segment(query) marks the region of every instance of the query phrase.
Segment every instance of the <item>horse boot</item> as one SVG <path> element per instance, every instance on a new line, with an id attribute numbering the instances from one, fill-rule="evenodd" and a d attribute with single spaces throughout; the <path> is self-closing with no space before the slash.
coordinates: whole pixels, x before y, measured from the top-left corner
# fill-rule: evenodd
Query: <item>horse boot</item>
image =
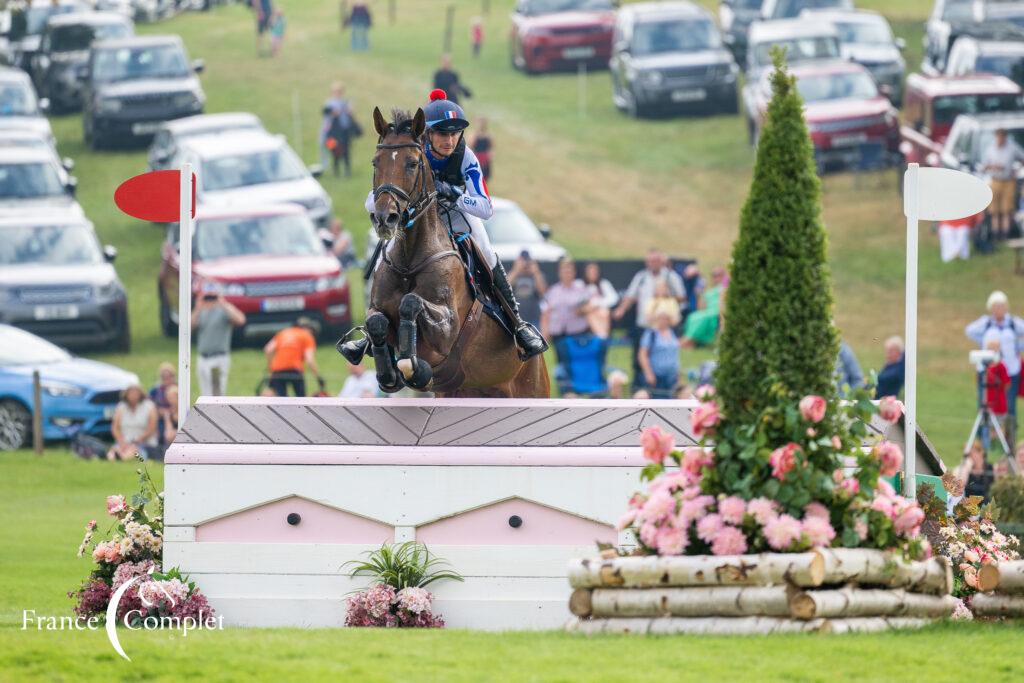
<path id="1" fill-rule="evenodd" d="M 388 320 L 382 313 L 376 313 L 367 319 L 366 325 L 371 352 L 375 362 L 378 384 L 381 390 L 386 393 L 395 393 L 404 387 L 401 374 L 398 370 L 393 351 L 387 343 Z"/>
<path id="2" fill-rule="evenodd" d="M 370 342 L 368 336 L 364 335 L 362 339 L 354 340 L 349 338 L 353 332 L 359 330 L 366 331 L 361 328 L 354 328 L 336 343 L 336 349 L 351 365 L 359 365 L 366 354 L 370 347 Z"/>
<path id="3" fill-rule="evenodd" d="M 516 341 L 519 348 L 518 354 L 521 361 L 525 361 L 546 351 L 549 347 L 547 342 L 535 326 L 521 319 L 519 313 L 519 306 L 507 277 L 502 263 L 499 259 L 492 271 L 492 278 L 497 295 L 503 300 L 505 312 L 510 315 Z"/>

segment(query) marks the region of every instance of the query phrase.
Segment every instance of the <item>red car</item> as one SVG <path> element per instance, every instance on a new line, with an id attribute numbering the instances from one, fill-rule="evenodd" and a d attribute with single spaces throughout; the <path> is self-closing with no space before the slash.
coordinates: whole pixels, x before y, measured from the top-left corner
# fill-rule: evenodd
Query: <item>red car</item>
<path id="1" fill-rule="evenodd" d="M 193 294 L 218 290 L 247 316 L 246 326 L 239 332 L 242 339 L 265 338 L 294 322 L 300 314 L 312 318 L 324 336 L 342 334 L 351 327 L 350 287 L 337 258 L 328 252 L 302 206 L 287 204 L 270 206 L 199 208 L 196 214 L 193 241 Z M 176 334 L 178 318 L 178 224 L 171 224 L 162 251 L 162 261 L 158 281 L 161 327 L 168 336 Z"/>
<path id="2" fill-rule="evenodd" d="M 898 113 L 884 93 L 880 92 L 870 72 L 859 64 L 843 61 L 824 61 L 793 65 L 790 70 L 797 83 L 797 89 L 805 103 L 805 118 L 814 147 L 815 158 L 820 172 L 838 167 L 875 168 L 899 164 L 899 126 Z M 771 95 L 770 77 L 773 70 L 768 69 L 762 78 L 756 93 L 754 133 L 758 138 Z"/>
<path id="3" fill-rule="evenodd" d="M 611 53 L 615 9 L 613 0 L 518 0 L 512 18 L 510 45 L 511 60 L 514 67 L 529 73 L 536 73 L 578 68 L 580 62 L 590 67 L 607 68 Z"/>
<path id="4" fill-rule="evenodd" d="M 955 120 L 961 114 L 975 114 L 1004 111 L 1015 111 L 1021 109 L 1022 92 L 1020 86 L 1004 76 L 983 74 L 956 77 L 944 76 L 930 77 L 912 73 L 907 79 L 900 150 L 907 163 L 914 162 L 932 167 L 940 164 L 938 158 Z"/>

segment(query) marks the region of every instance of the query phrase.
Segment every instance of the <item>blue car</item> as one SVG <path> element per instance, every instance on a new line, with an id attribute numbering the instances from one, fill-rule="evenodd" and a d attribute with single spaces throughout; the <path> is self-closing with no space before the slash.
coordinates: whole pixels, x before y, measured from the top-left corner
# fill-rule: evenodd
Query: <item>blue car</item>
<path id="1" fill-rule="evenodd" d="M 32 440 L 33 370 L 39 370 L 41 381 L 43 436 L 45 440 L 65 440 L 78 433 L 100 436 L 109 435 L 113 413 L 123 388 L 139 382 L 137 375 L 108 364 L 71 356 L 68 352 L 39 337 L 18 328 L 0 324 L 0 451 L 26 447 Z"/>

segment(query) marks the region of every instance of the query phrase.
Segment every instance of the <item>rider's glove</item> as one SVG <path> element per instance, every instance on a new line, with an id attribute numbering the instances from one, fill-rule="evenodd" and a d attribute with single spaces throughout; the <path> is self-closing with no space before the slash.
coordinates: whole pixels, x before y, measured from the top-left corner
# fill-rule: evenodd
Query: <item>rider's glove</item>
<path id="1" fill-rule="evenodd" d="M 444 181 L 437 181 L 434 188 L 437 190 L 438 196 L 452 203 L 456 202 L 462 193 L 458 188 Z"/>

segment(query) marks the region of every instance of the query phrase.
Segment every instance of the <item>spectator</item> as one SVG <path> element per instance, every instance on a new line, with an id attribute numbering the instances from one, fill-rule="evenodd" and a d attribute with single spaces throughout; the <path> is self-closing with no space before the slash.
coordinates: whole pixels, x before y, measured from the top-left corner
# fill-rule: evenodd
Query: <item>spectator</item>
<path id="1" fill-rule="evenodd" d="M 970 244 L 971 230 L 977 226 L 983 219 L 983 212 L 973 216 L 952 220 L 943 221 L 939 223 L 938 232 L 940 247 L 940 257 L 943 263 L 947 263 L 958 258 L 966 261 L 970 255 Z"/>
<path id="2" fill-rule="evenodd" d="M 358 265 L 358 261 L 351 232 L 344 228 L 343 220 L 339 217 L 334 217 L 331 222 L 330 228 L 326 233 L 321 229 L 320 233 L 324 240 L 329 245 L 328 249 L 338 260 L 343 269 Z"/>
<path id="3" fill-rule="evenodd" d="M 681 317 L 679 300 L 671 294 L 667 280 L 661 278 L 655 282 L 654 295 L 647 303 L 645 310 L 645 319 L 653 322 L 662 313 L 669 317 L 670 325 L 673 329 L 679 324 Z"/>
<path id="4" fill-rule="evenodd" d="M 844 396 L 849 392 L 861 388 L 864 384 L 864 377 L 858 361 L 850 345 L 844 340 L 840 340 L 840 347 L 834 372 L 835 372 L 837 389 L 840 396 Z"/>
<path id="5" fill-rule="evenodd" d="M 197 369 L 201 395 L 214 396 L 224 395 L 227 387 L 233 329 L 244 325 L 246 321 L 245 315 L 219 292 L 206 292 L 196 300 L 191 317 L 192 328 L 197 336 L 197 350 L 198 354 Z"/>
<path id="6" fill-rule="evenodd" d="M 629 377 L 624 371 L 617 369 L 610 371 L 607 375 L 607 397 L 610 399 L 623 399 L 628 398 Z"/>
<path id="7" fill-rule="evenodd" d="M 537 262 L 532 259 L 529 250 L 523 250 L 514 263 L 508 275 L 508 279 L 511 284 L 517 300 L 520 306 L 520 318 L 536 327 L 540 327 L 542 301 L 547 291 L 546 281 Z"/>
<path id="8" fill-rule="evenodd" d="M 491 180 L 492 170 L 492 163 L 493 141 L 488 131 L 488 120 L 484 117 L 478 118 L 477 131 L 472 141 L 471 148 L 476 155 L 481 168 L 481 173 L 485 182 Z"/>
<path id="9" fill-rule="evenodd" d="M 986 405 L 1005 435 L 1007 431 L 1007 413 L 1008 409 L 1007 390 L 1010 380 L 1005 363 L 999 359 L 986 366 L 984 373 L 985 399 Z M 997 331 L 991 330 L 986 334 L 984 346 L 986 350 L 994 352 L 998 358 L 1000 354 L 1001 340 Z M 982 440 L 987 452 L 990 445 L 989 424 L 985 422 L 982 426 Z M 1013 439 L 1007 439 L 1011 444 Z"/>
<path id="10" fill-rule="evenodd" d="M 343 120 L 352 118 L 352 109 L 350 100 L 345 97 L 345 86 L 340 82 L 336 81 L 331 84 L 330 93 L 322 108 L 322 121 L 319 135 L 320 157 L 321 163 L 325 168 L 328 164 L 329 160 L 333 162 L 333 151 L 328 145 L 328 138 L 336 117 L 343 119 L 342 126 L 350 125 Z"/>
<path id="11" fill-rule="evenodd" d="M 335 102 L 329 111 L 325 108 L 324 114 L 328 117 L 328 124 L 323 146 L 330 152 L 333 173 L 335 177 L 339 177 L 340 163 L 344 162 L 346 177 L 351 177 L 350 149 L 352 140 L 362 134 L 361 130 L 352 115 L 348 101 Z"/>
<path id="12" fill-rule="evenodd" d="M 451 57 L 446 54 L 441 56 L 441 62 L 439 70 L 435 72 L 433 80 L 433 88 L 443 90 L 446 94 L 446 99 L 457 104 L 461 96 L 472 97 L 470 90 L 461 83 L 457 72 L 453 71 L 451 67 Z"/>
<path id="13" fill-rule="evenodd" d="M 256 42 L 257 56 L 265 56 L 268 54 L 267 49 L 267 41 L 266 37 L 269 30 L 274 11 L 273 5 L 271 0 L 251 0 L 250 5 L 256 16 Z"/>
<path id="14" fill-rule="evenodd" d="M 582 281 L 576 278 L 576 266 L 572 260 L 565 258 L 560 261 L 558 271 L 559 281 L 547 289 L 542 306 L 541 324 L 542 334 L 554 345 L 560 362 L 565 362 L 561 341 L 567 337 L 586 333 L 589 328 L 584 311 L 587 301 L 587 291 Z"/>
<path id="15" fill-rule="evenodd" d="M 685 295 L 682 313 L 682 318 L 684 322 L 689 315 L 700 308 L 702 295 L 705 287 L 704 280 L 699 271 L 699 266 L 695 263 L 690 263 L 685 267 L 682 278 Z"/>
<path id="16" fill-rule="evenodd" d="M 667 280 L 671 294 L 681 303 L 684 297 L 684 289 L 681 277 L 668 267 L 668 259 L 659 249 L 651 248 L 645 258 L 645 268 L 634 276 L 620 302 L 612 314 L 613 320 L 621 320 L 632 306 L 636 304 L 636 323 L 631 331 L 634 381 L 634 386 L 642 386 L 643 374 L 640 368 L 637 355 L 641 337 L 648 324 L 646 313 L 648 301 L 653 298 L 657 280 L 662 279 Z"/>
<path id="17" fill-rule="evenodd" d="M 349 373 L 338 396 L 342 398 L 373 398 L 378 396 L 378 385 L 375 373 L 371 373 L 362 365 L 355 365 L 349 364 L 348 368 Z"/>
<path id="18" fill-rule="evenodd" d="M 1010 382 L 1007 388 L 1008 424 L 1011 431 L 1016 433 L 1017 397 L 1020 389 L 1022 340 L 1024 336 L 1024 319 L 1009 314 L 1009 306 L 1006 294 L 998 290 L 991 293 L 987 301 L 988 314 L 982 316 L 965 327 L 966 337 L 983 346 L 987 334 L 993 331 L 998 335 L 1001 343 L 1000 354 L 1009 376 Z M 978 402 L 981 403 L 982 379 L 983 369 L 980 365 L 977 369 L 978 377 Z"/>
<path id="19" fill-rule="evenodd" d="M 158 447 L 157 430 L 157 410 L 155 405 L 146 395 L 141 386 L 135 384 L 127 387 L 122 393 L 122 399 L 115 408 L 111 429 L 114 442 L 107 454 L 109 460 L 128 460 L 138 455 L 144 459 L 148 458 L 150 450 Z"/>
<path id="20" fill-rule="evenodd" d="M 351 11 L 345 22 L 345 26 L 351 28 L 351 49 L 354 51 L 365 51 L 369 50 L 369 41 L 368 34 L 372 24 L 372 19 L 370 11 L 365 2 L 358 1 L 353 3 Z"/>
<path id="21" fill-rule="evenodd" d="M 717 267 L 712 270 L 712 286 L 703 292 L 702 300 L 703 307 L 691 313 L 687 316 L 684 328 L 683 341 L 684 346 L 691 348 L 711 345 L 714 341 L 718 331 L 721 314 L 721 308 L 728 281 L 726 270 L 721 267 Z"/>
<path id="22" fill-rule="evenodd" d="M 472 48 L 472 55 L 474 59 L 479 58 L 484 37 L 484 31 L 483 22 L 480 17 L 474 17 L 471 22 L 470 29 L 470 37 Z"/>
<path id="23" fill-rule="evenodd" d="M 160 443 L 157 452 L 159 456 L 153 455 L 163 461 L 163 455 L 166 450 L 173 442 L 177 434 L 179 426 L 178 395 L 178 389 L 177 385 L 170 386 L 166 392 L 169 402 L 169 406 L 162 409 L 158 409 L 158 415 L 159 423 L 162 425 L 160 433 Z"/>
<path id="24" fill-rule="evenodd" d="M 956 478 L 964 485 L 963 497 L 980 496 L 987 502 L 994 477 L 993 467 L 986 459 L 986 451 L 980 440 L 975 440 L 960 466 L 955 471 Z"/>
<path id="25" fill-rule="evenodd" d="M 647 388 L 640 388 L 635 391 L 632 396 L 632 399 L 637 400 L 651 400 L 651 395 Z"/>
<path id="26" fill-rule="evenodd" d="M 1024 161 L 1024 153 L 1014 141 L 1009 140 L 1006 129 L 1000 128 L 995 131 L 993 140 L 983 155 L 981 166 L 983 172 L 990 174 L 990 183 L 993 195 L 991 204 L 992 226 L 994 237 L 998 240 L 1008 237 L 1012 216 L 1015 211 L 1016 182 L 1015 173 L 1015 164 L 1020 161 Z"/>
<path id="27" fill-rule="evenodd" d="M 654 326 L 644 332 L 638 354 L 638 358 L 645 380 L 646 385 L 654 398 L 670 398 L 672 391 L 678 382 L 680 369 L 680 341 L 673 330 L 673 317 L 669 310 L 657 310 L 651 313 Z M 678 306 L 675 306 L 676 318 L 678 322 Z"/>
<path id="28" fill-rule="evenodd" d="M 273 12 L 269 28 L 271 57 L 276 57 L 280 52 L 283 42 L 286 25 L 286 21 L 282 11 L 276 8 Z"/>
<path id="29" fill-rule="evenodd" d="M 268 367 L 270 374 L 269 386 L 277 396 L 287 396 L 289 384 L 295 396 L 306 396 L 304 373 L 307 364 L 321 384 L 323 383 L 315 358 L 316 346 L 314 323 L 308 317 L 300 316 L 294 325 L 278 332 L 264 347 L 264 352 L 268 360 Z"/>
<path id="30" fill-rule="evenodd" d="M 168 389 L 172 386 L 176 386 L 177 380 L 175 367 L 171 363 L 163 362 L 158 366 L 158 383 L 151 388 L 149 392 L 149 398 L 157 408 L 158 412 L 157 436 L 161 446 L 163 444 L 164 425 L 161 416 L 161 412 L 169 406 L 167 395 Z"/>
<path id="31" fill-rule="evenodd" d="M 601 277 L 600 266 L 595 262 L 590 262 L 585 266 L 584 275 L 584 284 L 587 290 L 588 300 L 587 320 L 592 333 L 603 339 L 607 339 L 610 335 L 611 327 L 611 311 L 619 301 L 619 296 L 613 285 L 606 279 Z"/>
<path id="32" fill-rule="evenodd" d="M 902 391 L 905 378 L 905 368 L 904 345 L 903 340 L 898 336 L 892 336 L 884 342 L 885 365 L 878 374 L 875 398 L 879 399 L 885 396 L 899 396 Z"/>

